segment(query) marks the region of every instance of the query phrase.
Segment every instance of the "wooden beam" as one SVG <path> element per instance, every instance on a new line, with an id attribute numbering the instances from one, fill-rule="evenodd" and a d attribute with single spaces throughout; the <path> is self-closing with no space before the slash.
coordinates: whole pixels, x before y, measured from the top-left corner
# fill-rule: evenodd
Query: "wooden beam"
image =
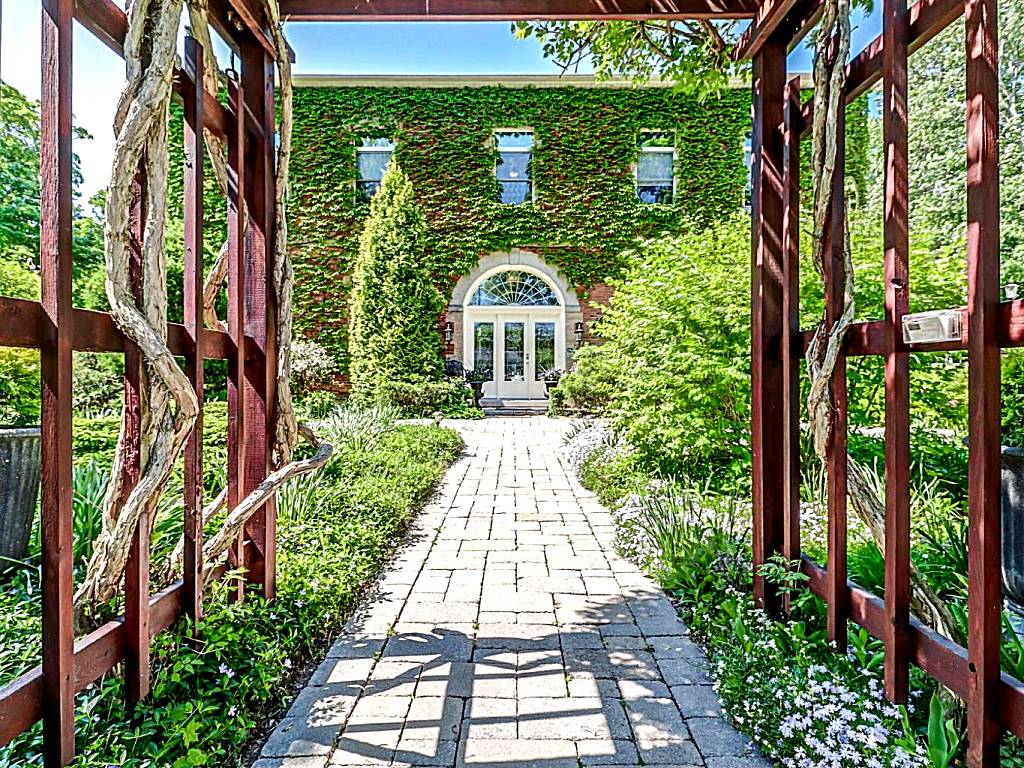
<path id="1" fill-rule="evenodd" d="M 244 244 L 244 297 L 244 335 L 251 349 L 245 360 L 244 383 L 243 496 L 250 493 L 270 474 L 270 434 L 273 406 L 267 392 L 271 381 L 276 381 L 276 373 L 268 370 L 268 352 L 274 332 L 273 252 L 275 207 L 273 146 L 262 140 L 254 141 L 246 155 L 246 202 L 249 213 L 249 225 Z M 244 45 L 241 52 L 242 76 L 246 116 L 262 128 L 262 135 L 274 135 L 274 59 L 256 45 Z M 253 557 L 245 563 L 247 580 L 259 589 L 268 600 L 275 595 L 276 548 L 274 503 L 267 503 L 255 512 L 245 524 L 245 538 L 253 543 Z"/>
<path id="2" fill-rule="evenodd" d="M 0 296 L 0 346 L 31 348 L 40 348 L 46 345 L 52 337 L 53 332 L 41 303 L 32 301 Z M 125 352 L 126 343 L 124 335 L 115 325 L 111 316 L 103 312 L 74 308 L 72 312 L 72 346 L 75 351 L 100 352 Z M 203 358 L 208 359 L 227 359 L 232 352 L 234 346 L 224 331 L 203 328 L 201 333 Z M 187 354 L 190 342 L 185 327 L 179 324 L 169 323 L 167 327 L 167 343 L 172 353 L 179 356 Z"/>
<path id="3" fill-rule="evenodd" d="M 234 345 L 234 352 L 228 361 L 228 424 L 227 501 L 228 509 L 234 509 L 244 497 L 245 378 L 246 363 L 245 316 L 245 245 L 247 226 L 245 208 L 245 191 L 248 185 L 246 155 L 247 151 L 245 125 L 244 84 L 229 79 L 228 86 L 229 100 L 232 110 L 238 117 L 234 132 L 228 143 L 228 289 L 227 328 Z M 244 564 L 243 536 L 240 532 L 230 555 L 231 566 L 235 570 Z M 244 593 L 240 581 L 236 589 L 232 589 L 234 598 L 241 599 Z"/>
<path id="4" fill-rule="evenodd" d="M 784 434 L 783 403 L 784 391 L 781 343 L 784 330 L 783 295 L 784 230 L 786 215 L 784 183 L 784 144 L 783 139 L 786 45 L 780 35 L 765 44 L 754 59 L 752 157 L 752 268 L 751 291 L 752 337 L 751 361 L 752 479 L 754 587 L 757 602 L 767 610 L 776 611 L 781 608 L 778 592 L 759 572 L 760 566 L 782 551 L 784 527 L 785 487 L 783 475 Z"/>
<path id="5" fill-rule="evenodd" d="M 43 313 L 49 329 L 41 350 L 41 508 L 40 531 L 42 558 L 42 680 L 43 754 L 45 768 L 56 768 L 70 763 L 75 755 L 73 560 L 72 443 L 72 356 L 73 342 L 72 307 L 73 237 L 72 90 L 73 0 L 44 0 L 42 7 L 42 84 L 40 106 L 40 254 Z"/>
<path id="6" fill-rule="evenodd" d="M 273 58 L 276 54 L 276 49 L 267 31 L 267 25 L 261 5 L 253 0 L 210 0 L 208 7 L 210 23 L 227 43 L 238 52 L 250 40 L 260 46 Z"/>
<path id="7" fill-rule="evenodd" d="M 743 33 L 733 51 L 733 58 L 738 61 L 753 57 L 777 29 L 781 28 L 795 31 L 803 27 L 802 21 L 815 13 L 820 4 L 817 0 L 765 0 L 759 8 L 751 24 Z"/>
<path id="8" fill-rule="evenodd" d="M 150 520 L 148 514 L 141 514 L 130 543 L 124 578 L 125 612 L 125 693 L 128 704 L 137 703 L 148 695 L 150 678 L 148 611 L 150 555 Z M 143 357 L 136 344 L 126 341 L 122 420 L 123 449 L 121 501 L 125 503 L 141 477 L 143 461 L 142 450 Z M 129 251 L 129 273 L 137 308 L 144 313 L 143 278 L 143 243 L 145 235 L 148 188 L 145 158 L 137 168 L 129 217 L 130 236 Z"/>
<path id="9" fill-rule="evenodd" d="M 204 90 L 203 95 L 203 112 L 204 126 L 215 134 L 226 139 L 233 129 L 234 117 L 217 99 L 214 95 Z M 190 76 L 185 72 L 176 68 L 174 76 L 173 87 L 176 94 L 184 98 L 184 93 L 191 93 L 194 89 L 194 84 Z"/>
<path id="10" fill-rule="evenodd" d="M 800 341 L 799 308 L 800 301 L 799 252 L 800 186 L 800 154 L 801 111 L 800 78 L 796 77 L 786 83 L 785 97 L 784 162 L 783 181 L 784 197 L 783 248 L 783 297 L 782 314 L 784 323 L 781 348 L 783 389 L 783 473 L 784 525 L 782 553 L 787 561 L 792 562 L 799 559 L 801 551 L 800 528 L 800 415 L 801 411 L 799 347 Z M 790 596 L 786 594 L 786 609 L 790 609 Z"/>
<path id="11" fill-rule="evenodd" d="M 885 357 L 885 574 L 886 613 L 884 682 L 886 694 L 891 701 L 905 705 L 908 696 L 910 595 L 910 452 L 910 399 L 908 354 L 897 349 L 897 340 L 902 337 L 902 317 L 907 313 L 909 300 L 908 113 L 907 91 L 908 29 L 906 0 L 883 0 L 883 105 L 882 114 L 885 166 L 884 255 L 887 353 Z"/>
<path id="12" fill-rule="evenodd" d="M 828 637 L 836 652 L 846 652 L 849 615 L 845 589 L 847 574 L 848 457 L 847 452 L 847 380 L 845 355 L 839 354 L 832 377 L 834 416 L 827 446 L 828 576 L 831 589 L 827 606 Z M 845 283 L 846 279 L 845 248 L 846 223 L 845 160 L 846 126 L 844 109 L 837 113 L 837 150 L 831 188 L 832 205 L 825 227 L 827 242 L 824 254 L 825 319 L 829 329 L 841 316 L 845 307 Z"/>
<path id="13" fill-rule="evenodd" d="M 110 0 L 75 0 L 75 17 L 78 22 L 112 50 L 123 58 L 124 54 L 123 47 L 128 25 L 125 12 Z"/>
<path id="14" fill-rule="evenodd" d="M 282 16 L 289 21 L 431 21 L 588 20 L 700 19 L 753 18 L 760 7 L 756 0 L 284 0 L 281 4 Z"/>
<path id="15" fill-rule="evenodd" d="M 203 324 L 203 249 L 204 141 L 202 128 L 204 107 L 203 68 L 203 49 L 194 37 L 186 36 L 184 69 L 189 73 L 192 89 L 184 94 L 184 242 L 184 324 L 189 337 L 189 350 L 185 356 L 185 370 L 196 393 L 199 407 L 196 423 L 185 445 L 183 552 L 184 614 L 192 621 L 192 632 L 195 637 L 202 610 L 203 460 L 202 452 L 203 436 L 204 370 L 201 343 Z"/>
<path id="16" fill-rule="evenodd" d="M 1000 278 L 999 115 L 998 108 L 999 72 L 996 0 L 965 0 L 967 67 L 967 212 L 969 456 L 968 565 L 969 690 L 967 698 L 968 764 L 970 768 L 996 768 L 1000 763 L 1000 671 L 1001 631 L 1001 364 L 998 335 Z"/>

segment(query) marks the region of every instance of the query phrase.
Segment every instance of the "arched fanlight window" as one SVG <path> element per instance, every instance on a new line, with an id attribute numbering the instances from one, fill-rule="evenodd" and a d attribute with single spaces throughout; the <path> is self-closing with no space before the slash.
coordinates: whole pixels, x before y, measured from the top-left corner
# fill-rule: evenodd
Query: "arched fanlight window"
<path id="1" fill-rule="evenodd" d="M 516 270 L 506 270 L 490 276 L 483 281 L 473 295 L 471 304 L 486 306 L 557 306 L 559 302 L 557 295 L 545 281 L 532 273 Z"/>

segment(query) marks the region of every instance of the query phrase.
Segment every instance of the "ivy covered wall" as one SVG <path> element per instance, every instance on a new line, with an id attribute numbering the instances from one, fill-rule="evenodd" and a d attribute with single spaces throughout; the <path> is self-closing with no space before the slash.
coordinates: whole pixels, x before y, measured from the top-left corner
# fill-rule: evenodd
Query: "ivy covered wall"
<path id="1" fill-rule="evenodd" d="M 534 251 L 563 272 L 585 300 L 589 289 L 621 271 L 622 253 L 638 238 L 678 230 L 734 211 L 743 204 L 746 175 L 742 146 L 749 127 L 750 90 L 729 90 L 715 100 L 699 102 L 667 88 L 491 87 L 468 88 L 308 87 L 296 88 L 294 148 L 291 166 L 291 241 L 296 269 L 296 327 L 345 360 L 348 277 L 368 206 L 355 202 L 355 143 L 359 136 L 384 136 L 396 140 L 395 157 L 409 176 L 428 223 L 427 260 L 446 296 L 459 276 L 472 270 L 483 255 L 518 248 Z M 633 167 L 640 130 L 675 130 L 677 191 L 674 205 L 646 205 L 637 200 Z M 532 128 L 535 138 L 531 168 L 536 202 L 519 206 L 500 204 L 494 172 L 497 155 L 491 140 L 495 129 Z"/>
<path id="2" fill-rule="evenodd" d="M 636 239 L 695 226 L 735 210 L 743 204 L 746 175 L 742 147 L 750 122 L 750 89 L 729 90 L 715 100 L 700 102 L 667 88 L 457 88 L 305 87 L 295 89 L 294 150 L 291 165 L 290 239 L 296 271 L 295 328 L 329 349 L 345 369 L 347 362 L 347 308 L 351 271 L 368 205 L 355 203 L 355 143 L 360 135 L 386 136 L 397 140 L 395 154 L 412 182 L 428 224 L 428 259 L 442 291 L 448 296 L 458 277 L 472 270 L 483 255 L 518 248 L 534 251 L 566 275 L 583 301 L 588 328 L 595 314 L 585 301 L 607 299 L 604 281 L 620 272 L 623 253 Z M 674 205 L 646 205 L 636 199 L 634 167 L 638 131 L 671 129 L 677 132 L 677 193 Z M 531 171 L 536 189 L 536 203 L 519 206 L 500 204 L 494 171 L 497 154 L 490 141 L 495 130 L 530 127 L 536 132 Z M 853 197 L 862 199 L 866 182 L 868 103 L 863 96 L 847 109 L 847 172 Z M 207 160 L 205 210 L 207 267 L 225 236 L 225 207 Z M 169 251 L 180 251 L 183 156 L 180 141 L 171 139 Z M 171 137 L 181 137 L 181 109 L 173 105 Z M 803 164 L 809 165 L 809 142 L 803 143 Z"/>

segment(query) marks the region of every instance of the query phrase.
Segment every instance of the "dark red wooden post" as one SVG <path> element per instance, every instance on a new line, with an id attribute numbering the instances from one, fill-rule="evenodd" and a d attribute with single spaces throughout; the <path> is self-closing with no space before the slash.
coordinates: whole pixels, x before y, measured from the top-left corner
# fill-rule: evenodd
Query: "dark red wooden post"
<path id="1" fill-rule="evenodd" d="M 786 40 L 778 34 L 765 43 L 754 59 L 753 98 L 752 177 L 752 469 L 754 586 L 757 602 L 770 611 L 781 607 L 777 592 L 759 573 L 760 566 L 782 550 L 784 525 L 785 491 L 783 460 L 785 442 L 783 412 L 784 389 L 781 344 L 784 326 L 782 272 L 784 253 L 783 231 L 785 216 L 783 177 L 784 148 L 782 131 L 784 119 L 783 99 L 786 82 Z"/>
<path id="2" fill-rule="evenodd" d="M 1000 531 L 1001 510 L 1000 471 L 1001 374 L 999 340 L 1000 227 L 998 153 L 998 80 L 997 5 L 995 0 L 966 0 L 967 91 L 968 319 L 969 395 L 969 581 L 968 592 L 969 638 L 968 761 L 971 768 L 986 768 L 999 765 L 999 708 L 1001 624 Z"/>
<path id="3" fill-rule="evenodd" d="M 73 0 L 44 0 L 42 4 L 42 73 L 40 115 L 40 252 L 42 283 L 42 302 L 48 326 L 41 352 L 42 410 L 41 490 L 42 596 L 42 644 L 44 764 L 49 768 L 68 764 L 75 752 L 74 697 L 72 534 L 72 346 L 73 342 L 72 303 L 72 53 Z"/>
<path id="4" fill-rule="evenodd" d="M 784 442 L 783 446 L 784 518 L 783 555 L 790 563 L 801 558 L 800 527 L 800 372 L 801 342 L 799 309 L 800 136 L 803 129 L 799 75 L 788 82 L 785 89 L 784 169 L 783 173 L 784 205 L 783 239 L 784 245 L 783 272 L 783 314 L 785 325 L 782 339 L 783 405 Z"/>
<path id="5" fill-rule="evenodd" d="M 270 431 L 272 412 L 268 395 L 268 343 L 272 324 L 268 321 L 273 305 L 273 276 L 274 176 L 273 151 L 274 121 L 273 102 L 274 64 L 262 46 L 253 41 L 242 46 L 242 81 L 247 105 L 262 138 L 252 142 L 246 155 L 248 179 L 246 188 L 251 223 L 245 241 L 245 333 L 250 349 L 246 357 L 245 384 L 245 420 L 243 493 L 248 494 L 264 480 L 270 471 Z M 254 514 L 245 526 L 245 537 L 253 546 L 248 550 L 246 563 L 248 581 L 259 586 L 267 598 L 272 598 L 275 590 L 275 518 L 273 505 L 268 504 Z"/>
<path id="6" fill-rule="evenodd" d="M 246 135 L 245 124 L 244 89 L 241 83 L 229 80 L 229 101 L 233 116 L 228 142 L 229 187 L 228 204 L 228 299 L 227 323 L 229 335 L 234 345 L 228 364 L 228 509 L 234 509 L 245 495 L 244 485 L 245 383 L 246 342 L 244 337 L 245 297 L 244 287 L 246 222 L 243 211 L 246 181 L 245 166 Z M 244 565 L 244 538 L 240 533 L 230 560 L 234 568 Z M 243 591 L 240 583 L 236 597 L 242 598 Z"/>
<path id="7" fill-rule="evenodd" d="M 184 265 L 184 322 L 190 341 L 190 349 L 185 358 L 186 372 L 197 395 L 199 410 L 195 426 L 185 446 L 184 504 L 183 613 L 193 621 L 193 633 L 198 633 L 197 625 L 202 609 L 203 467 L 202 462 L 204 379 L 204 357 L 202 345 L 203 315 L 203 193 L 204 171 L 203 111 L 204 95 L 203 49 L 194 37 L 186 36 L 184 70 L 191 80 L 183 93 L 184 111 L 184 232 L 185 242 Z"/>
<path id="8" fill-rule="evenodd" d="M 845 652 L 847 641 L 847 622 L 849 614 L 847 588 L 847 405 L 845 353 L 839 353 L 832 381 L 834 408 L 833 428 L 827 451 L 828 499 L 829 524 L 828 535 L 828 636 L 838 652 Z M 844 306 L 846 201 L 845 196 L 845 110 L 839 109 L 837 123 L 837 152 L 832 187 L 833 205 L 827 226 L 828 241 L 824 259 L 825 275 L 825 311 L 827 323 L 830 328 L 842 314 Z"/>
<path id="9" fill-rule="evenodd" d="M 908 178 L 907 137 L 908 124 L 907 95 L 908 21 L 906 0 L 883 0 L 883 128 L 885 167 L 885 186 L 884 253 L 886 297 L 886 350 L 885 367 L 886 407 L 885 456 L 886 473 L 885 558 L 886 649 L 884 674 L 886 695 L 892 702 L 905 703 L 908 695 L 910 594 L 910 485 L 909 379 L 908 354 L 902 351 L 902 316 L 908 311 L 909 291 Z"/>
<path id="10" fill-rule="evenodd" d="M 125 664 L 126 700 L 132 703 L 140 701 L 149 693 L 149 593 L 150 519 L 148 511 L 141 515 L 132 539 L 125 571 Z M 123 422 L 125 457 L 121 468 L 123 481 L 122 496 L 125 501 L 141 477 L 142 458 L 141 454 L 143 366 L 141 354 L 135 344 L 127 342 L 125 348 L 125 368 Z M 132 205 L 129 216 L 130 236 L 129 269 L 137 306 L 143 311 L 142 275 L 143 271 L 143 243 L 145 230 L 147 185 L 145 162 L 140 161 L 134 182 Z"/>

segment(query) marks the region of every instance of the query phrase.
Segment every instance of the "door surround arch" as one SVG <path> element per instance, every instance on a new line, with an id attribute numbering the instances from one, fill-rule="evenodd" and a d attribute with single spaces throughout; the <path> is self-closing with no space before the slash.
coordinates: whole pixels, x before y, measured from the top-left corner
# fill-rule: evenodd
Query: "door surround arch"
<path id="1" fill-rule="evenodd" d="M 512 380 L 502 382 L 503 377 L 498 375 L 499 353 L 504 366 L 505 323 L 513 324 L 508 330 L 513 337 L 522 332 L 530 337 L 523 350 L 531 372 L 539 374 L 537 359 L 529 357 L 536 339 L 534 335 L 554 332 L 554 367 L 566 368 L 575 344 L 574 326 L 583 319 L 583 312 L 575 291 L 563 275 L 534 253 L 519 249 L 506 252 L 498 252 L 482 258 L 477 267 L 459 280 L 454 289 L 447 313 L 447 321 L 453 325 L 453 354 L 467 368 L 474 368 L 474 322 L 493 323 L 495 375 L 491 385 L 484 388 L 485 396 L 506 399 L 535 399 L 543 397 L 543 384 L 531 380 L 520 386 Z M 535 306 L 525 305 L 473 305 L 473 297 L 485 280 L 501 273 L 517 271 L 537 276 L 552 292 L 559 303 Z"/>

